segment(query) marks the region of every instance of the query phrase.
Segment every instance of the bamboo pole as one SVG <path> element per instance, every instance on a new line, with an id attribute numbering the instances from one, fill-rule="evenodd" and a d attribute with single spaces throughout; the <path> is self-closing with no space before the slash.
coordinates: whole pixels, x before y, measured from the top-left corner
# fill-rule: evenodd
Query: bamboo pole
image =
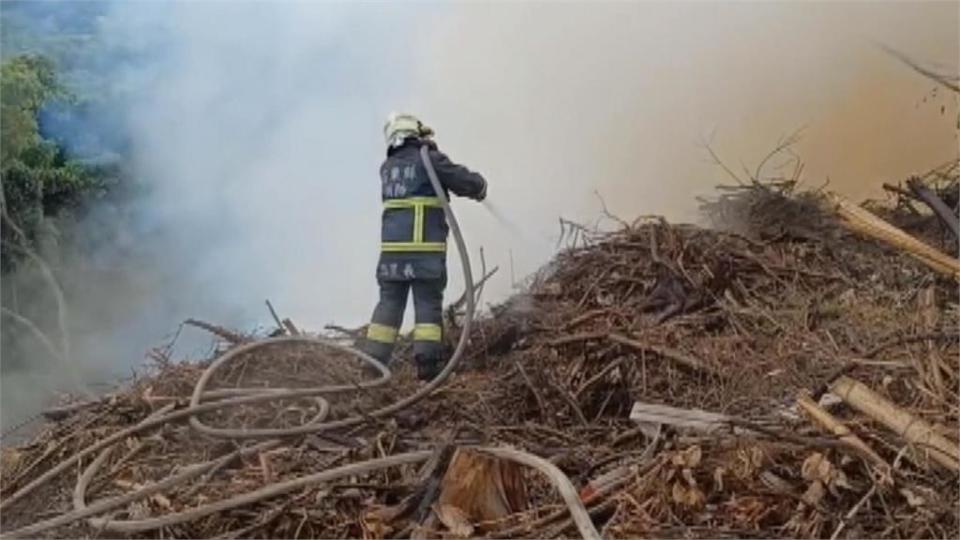
<path id="1" fill-rule="evenodd" d="M 806 395 L 798 396 L 797 402 L 799 406 L 814 422 L 827 431 L 835 435 L 857 453 L 877 465 L 885 478 L 892 479 L 890 465 L 861 439 L 840 421 Z"/>
<path id="2" fill-rule="evenodd" d="M 943 253 L 924 243 L 898 228 L 881 219 L 867 210 L 846 200 L 834 193 L 828 193 L 827 199 L 834 212 L 839 216 L 847 227 L 854 231 L 892 246 L 906 252 L 936 271 L 950 276 L 960 282 L 960 261 Z"/>
<path id="3" fill-rule="evenodd" d="M 903 410 L 873 391 L 865 385 L 847 376 L 842 376 L 829 385 L 831 392 L 839 396 L 846 403 L 875 420 L 916 446 L 919 453 L 924 454 L 954 472 L 960 472 L 960 448 L 940 434 L 937 427 Z"/>

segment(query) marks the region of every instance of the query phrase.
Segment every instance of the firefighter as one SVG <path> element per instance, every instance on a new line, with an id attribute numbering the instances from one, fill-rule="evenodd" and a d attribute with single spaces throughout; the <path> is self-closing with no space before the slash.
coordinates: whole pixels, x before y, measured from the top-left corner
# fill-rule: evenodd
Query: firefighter
<path id="1" fill-rule="evenodd" d="M 453 162 L 439 150 L 432 139 L 433 131 L 413 115 L 393 113 L 383 126 L 388 155 L 380 168 L 381 191 L 383 204 L 381 236 L 381 251 L 376 274 L 380 292 L 380 298 L 360 345 L 362 350 L 385 364 L 389 363 L 402 321 L 409 293 L 412 289 L 415 315 L 414 338 L 414 358 L 418 379 L 426 381 L 433 379 L 443 369 L 447 354 L 443 339 L 442 304 L 447 279 L 446 266 L 446 245 L 448 226 L 443 209 L 429 178 L 420 154 L 420 147 L 428 146 L 430 159 L 446 195 L 450 193 L 480 201 L 486 197 L 487 183 L 481 175 Z"/>

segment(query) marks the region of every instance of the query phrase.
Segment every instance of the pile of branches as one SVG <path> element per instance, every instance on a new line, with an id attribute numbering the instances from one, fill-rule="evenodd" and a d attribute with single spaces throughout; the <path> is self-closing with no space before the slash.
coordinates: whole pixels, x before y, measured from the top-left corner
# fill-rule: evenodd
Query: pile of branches
<path id="1" fill-rule="evenodd" d="M 580 491 L 578 499 L 601 535 L 612 537 L 956 537 L 960 530 L 957 450 L 960 356 L 957 283 L 897 250 L 849 232 L 824 206 L 820 193 L 794 193 L 795 185 L 748 182 L 728 189 L 704 208 L 730 226 L 724 231 L 643 218 L 606 233 L 567 223 L 577 237 L 529 282 L 524 292 L 495 307 L 475 324 L 465 365 L 447 384 L 417 405 L 352 428 L 291 437 L 265 450 L 250 450 L 252 443 L 199 436 L 186 422 L 172 423 L 125 439 L 92 470 L 89 459 L 3 509 L 0 530 L 7 532 L 106 498 L 121 496 L 187 470 L 191 464 L 219 460 L 212 470 L 93 519 L 62 524 L 45 534 L 91 536 L 103 533 L 146 538 L 329 537 L 373 538 L 482 537 L 523 538 L 568 537 L 584 531 L 569 512 L 570 498 L 533 469 L 484 475 L 485 467 L 467 467 L 477 491 L 470 500 L 498 500 L 497 505 L 466 503 L 450 494 L 456 483 L 454 449 L 513 448 L 546 460 Z M 143 421 L 162 408 L 183 408 L 206 363 L 177 363 L 160 356 L 152 372 L 121 393 L 63 410 L 31 444 L 4 450 L 0 505 L 21 487 L 97 440 Z M 364 380 L 354 360 L 302 343 L 246 355 L 218 376 L 210 388 L 291 387 Z M 432 456 L 423 463 L 407 463 L 330 482 L 318 482 L 199 517 L 146 530 L 117 530 L 110 522 L 143 520 L 188 511 L 332 468 L 423 451 Z M 318 402 L 290 399 L 204 414 L 205 424 L 246 429 L 303 425 L 320 412 Z M 401 347 L 392 381 L 371 391 L 359 387 L 334 403 L 332 415 L 364 414 L 412 393 L 417 386 Z M 254 339 L 208 325 L 230 349 Z M 893 204 L 884 216 L 899 218 L 905 210 Z"/>

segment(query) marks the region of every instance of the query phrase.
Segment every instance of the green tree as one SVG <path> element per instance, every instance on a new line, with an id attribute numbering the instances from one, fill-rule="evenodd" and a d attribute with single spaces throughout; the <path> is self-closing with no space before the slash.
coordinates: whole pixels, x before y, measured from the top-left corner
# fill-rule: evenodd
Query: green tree
<path id="1" fill-rule="evenodd" d="M 36 55 L 22 55 L 5 62 L 2 67 L 2 79 L 0 83 L 0 130 L 2 130 L 1 163 L 5 165 L 29 148 L 41 142 L 37 121 L 37 115 L 43 105 L 50 99 L 64 95 L 63 88 L 58 84 L 54 63 L 45 57 Z"/>
<path id="2" fill-rule="evenodd" d="M 43 106 L 54 100 L 68 100 L 71 96 L 59 82 L 54 64 L 42 55 L 22 55 L 3 62 L 0 83 L 0 180 L 2 184 L 2 208 L 4 225 L 2 229 L 2 271 L 10 271 L 21 257 L 24 249 L 34 249 L 47 217 L 57 216 L 103 194 L 107 187 L 106 179 L 94 170 L 68 160 L 61 149 L 52 141 L 44 139 L 39 132 L 38 115 Z"/>

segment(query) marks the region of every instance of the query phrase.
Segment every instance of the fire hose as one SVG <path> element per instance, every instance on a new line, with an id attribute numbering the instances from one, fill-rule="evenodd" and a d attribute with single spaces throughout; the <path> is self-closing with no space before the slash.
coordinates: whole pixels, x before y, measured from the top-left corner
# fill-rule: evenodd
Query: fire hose
<path id="1" fill-rule="evenodd" d="M 34 534 L 83 519 L 99 530 L 123 533 L 134 533 L 191 521 L 221 511 L 245 505 L 315 484 L 395 466 L 423 462 L 431 456 L 431 450 L 411 452 L 346 465 L 300 477 L 272 483 L 254 491 L 168 515 L 140 520 L 116 520 L 93 517 L 212 472 L 238 457 L 254 454 L 281 445 L 281 438 L 333 430 L 362 424 L 369 419 L 388 416 L 417 403 L 431 394 L 445 382 L 457 367 L 466 348 L 475 311 L 475 293 L 468 253 L 457 221 L 424 145 L 421 149 L 421 157 L 455 239 L 464 274 L 466 311 L 461 333 L 453 355 L 438 375 L 414 393 L 398 401 L 365 414 L 325 422 L 330 406 L 327 396 L 381 386 L 391 379 L 389 368 L 366 353 L 326 339 L 303 336 L 287 336 L 264 339 L 234 348 L 210 364 L 201 375 L 193 390 L 188 407 L 178 410 L 161 409 L 138 424 L 118 432 L 74 454 L 21 488 L 0 504 L 0 511 L 5 509 L 89 456 L 97 454 L 80 476 L 73 495 L 73 511 L 5 533 L 3 537 L 20 537 Z M 86 488 L 109 456 L 115 444 L 137 433 L 186 418 L 194 430 L 214 437 L 236 439 L 269 439 L 216 459 L 187 466 L 171 476 L 130 493 L 86 504 Z M 219 369 L 249 352 L 291 343 L 317 344 L 351 354 L 374 367 L 380 376 L 360 383 L 296 389 L 280 388 L 242 388 L 206 390 L 207 384 Z M 273 429 L 228 429 L 211 427 L 201 422 L 199 414 L 254 402 L 309 397 L 318 401 L 319 411 L 312 421 L 297 427 Z M 570 480 L 552 464 L 536 456 L 515 449 L 478 447 L 483 451 L 536 468 L 549 478 L 565 501 L 581 534 L 585 539 L 596 540 L 600 537 Z"/>

